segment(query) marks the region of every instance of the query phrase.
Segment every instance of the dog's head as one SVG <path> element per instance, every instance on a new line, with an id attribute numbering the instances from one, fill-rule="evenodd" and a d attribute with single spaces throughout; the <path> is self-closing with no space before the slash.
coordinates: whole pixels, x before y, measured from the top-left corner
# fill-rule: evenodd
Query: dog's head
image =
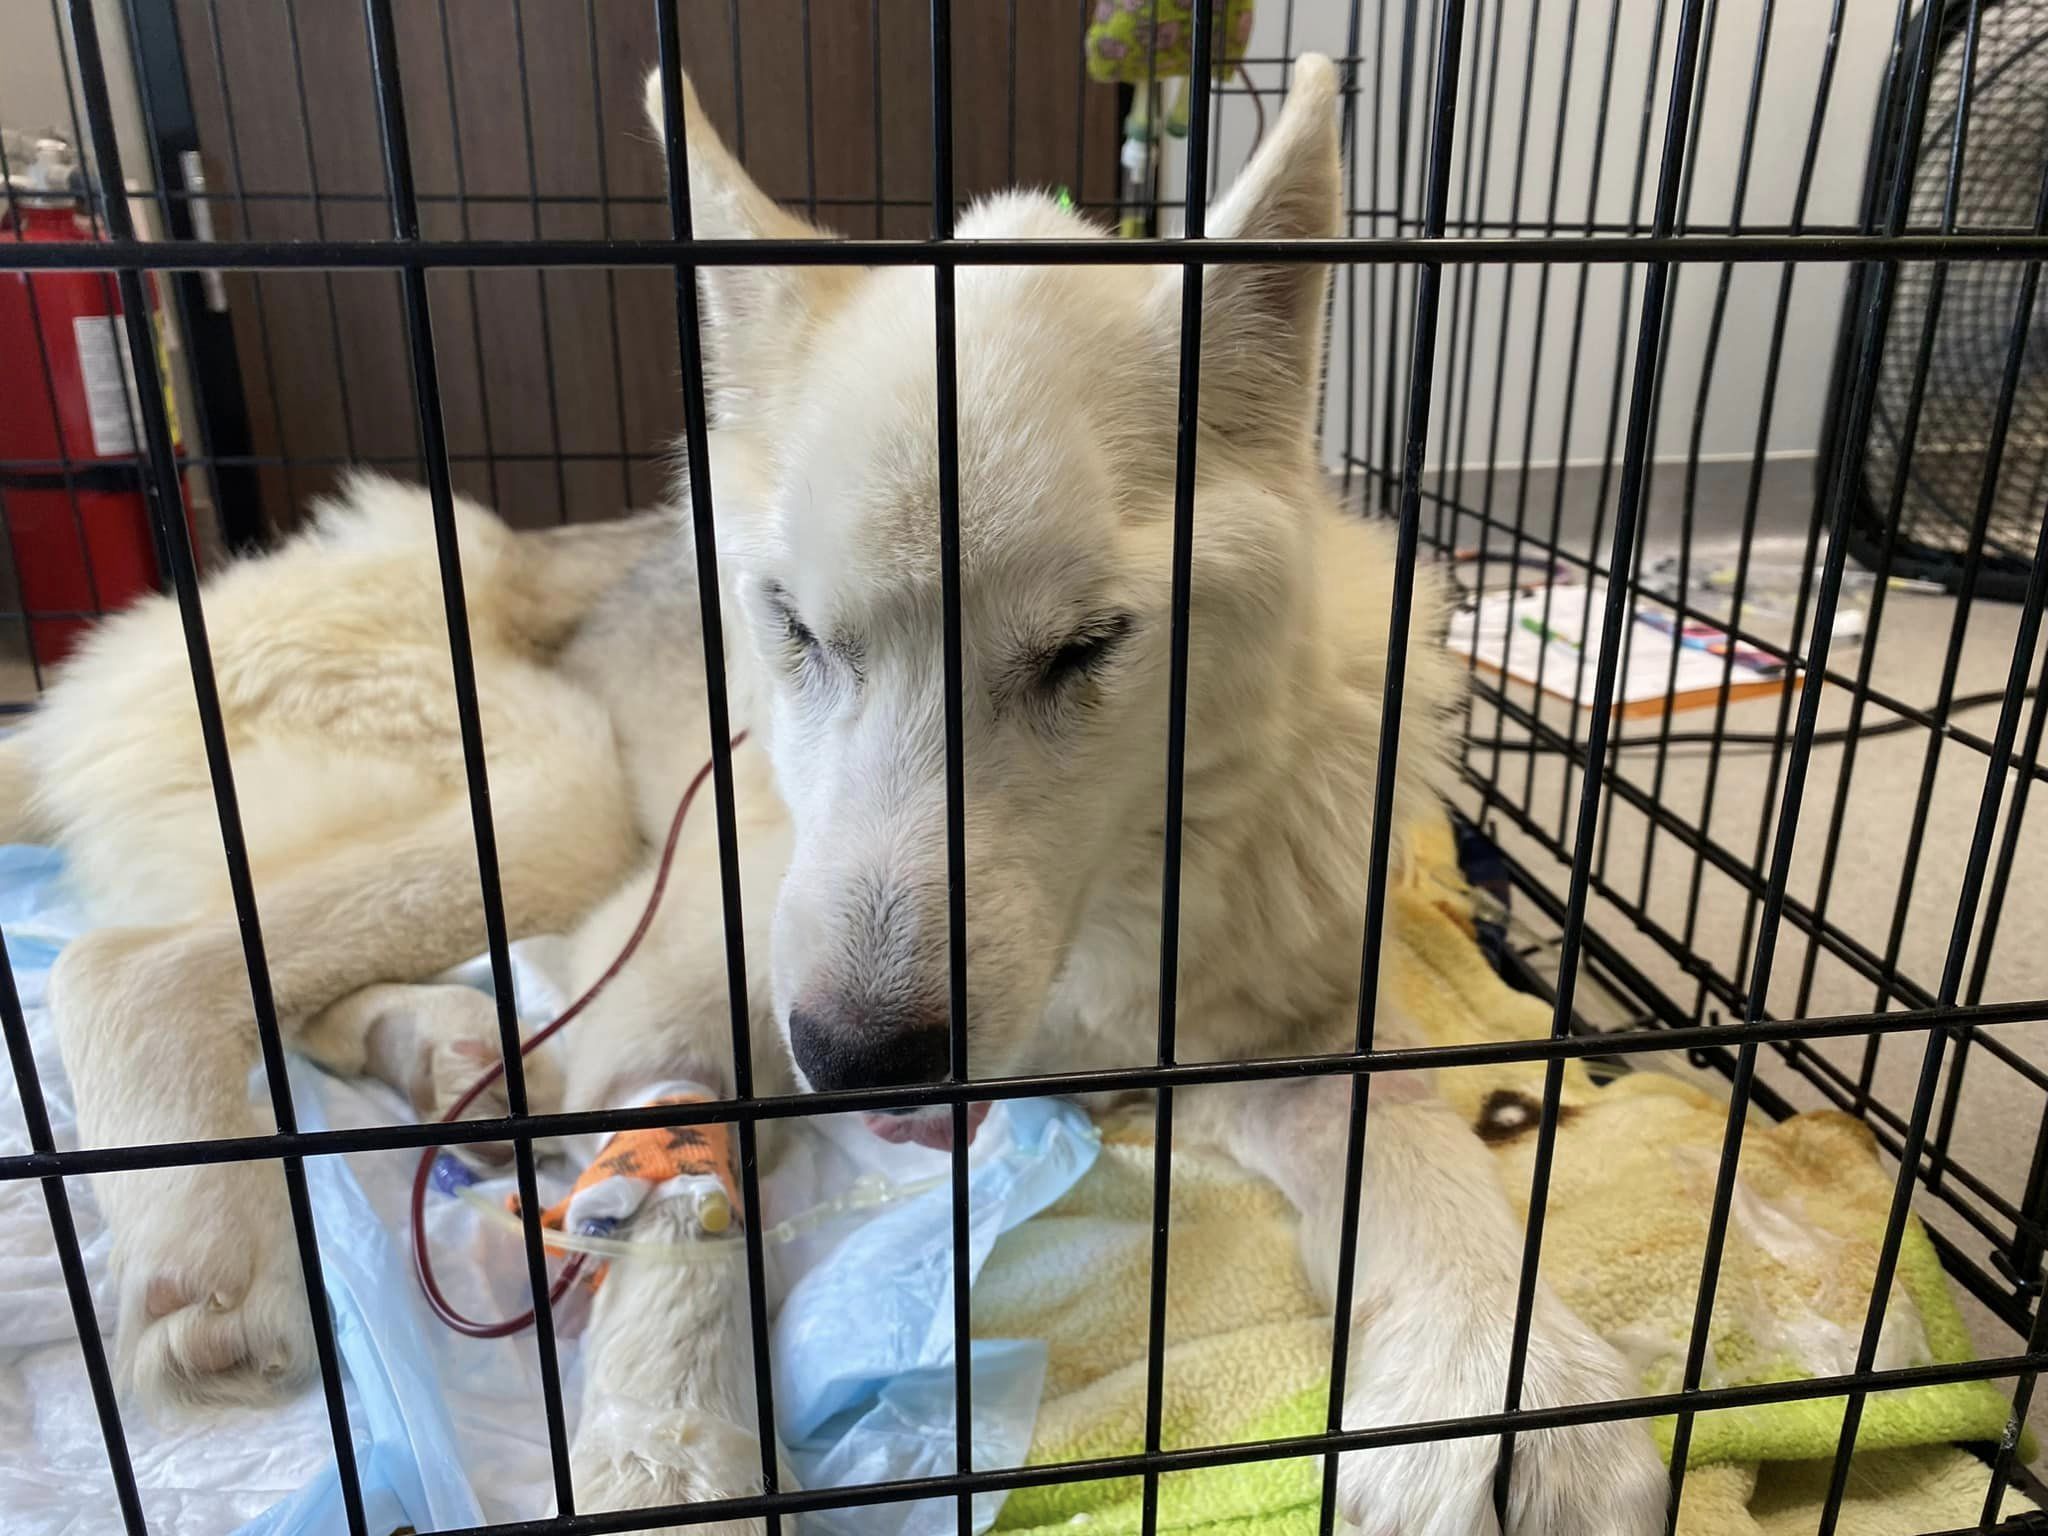
<path id="1" fill-rule="evenodd" d="M 769 469 L 758 513 L 720 512 L 722 553 L 770 687 L 770 742 L 797 839 L 775 917 L 775 997 L 800 1074 L 814 1089 L 937 1081 L 948 1073 L 948 865 L 935 278 L 930 268 L 705 268 L 701 276 L 717 426 L 755 439 Z M 959 540 L 970 1059 L 977 1078 L 1027 1066 L 1034 1029 L 1086 923 L 1129 923 L 1136 953 L 1155 944 L 1168 739 L 1176 426 L 1184 286 L 1179 267 L 961 267 L 956 275 Z M 1215 770 L 1271 719 L 1315 575 L 1310 526 L 1322 503 L 1313 443 L 1326 271 L 1313 264 L 1211 266 L 1202 274 L 1199 485 L 1193 559 L 1187 837 L 1197 840 L 1230 775 Z M 1335 233 L 1340 196 L 1333 67 L 1306 57 L 1275 129 L 1208 223 L 1213 237 L 1303 238 Z M 687 148 L 696 234 L 709 238 L 822 237 L 749 181 L 688 96 Z M 983 202 L 961 221 L 959 238 L 1100 236 L 1047 197 L 1017 193 Z"/>

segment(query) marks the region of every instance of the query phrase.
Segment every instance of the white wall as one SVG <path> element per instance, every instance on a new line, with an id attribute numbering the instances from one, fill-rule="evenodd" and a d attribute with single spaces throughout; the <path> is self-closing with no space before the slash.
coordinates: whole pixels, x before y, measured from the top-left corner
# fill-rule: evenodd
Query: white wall
<path id="1" fill-rule="evenodd" d="M 41 0 L 0 0 L 0 37 L 6 40 L 0 48 L 0 123 L 27 132 L 54 130 L 66 137 L 72 137 L 60 68 L 61 51 L 48 5 Z"/>
<path id="2" fill-rule="evenodd" d="M 68 33 L 60 33 L 50 0 L 0 0 L 0 124 L 29 133 L 51 131 L 82 147 L 88 136 L 73 62 L 68 92 L 65 72 L 69 51 Z M 95 9 L 109 93 L 125 175 L 132 186 L 148 182 L 149 151 L 129 49 L 127 25 L 121 0 L 96 0 Z M 155 228 L 154 206 L 136 203 L 137 216 L 145 230 Z"/>
<path id="3" fill-rule="evenodd" d="M 1660 51 L 1649 54 L 1659 4 L 1651 0 L 1468 0 L 1450 205 L 1453 216 L 1544 221 L 1553 199 L 1561 231 L 1650 218 L 1679 5 L 1667 0 Z M 1623 287 L 1640 303 L 1641 267 L 1595 267 L 1585 282 L 1585 321 L 1577 369 L 1568 368 L 1579 269 L 1553 270 L 1540 338 L 1536 323 L 1540 269 L 1496 267 L 1445 272 L 1430 463 L 1484 463 L 1496 419 L 1501 464 L 1521 463 L 1529 400 L 1536 400 L 1531 465 L 1604 458 L 1614 377 L 1632 358 L 1637 311 L 1622 325 Z M 1776 0 L 1743 219 L 1747 225 L 1789 222 L 1828 27 L 1828 0 Z M 1888 52 L 1897 0 L 1847 0 L 1834 82 L 1806 218 L 1811 225 L 1854 221 L 1869 130 Z M 1725 228 L 1731 213 L 1763 0 L 1718 0 L 1688 217 L 1696 229 Z M 1782 267 L 1750 265 L 1734 269 L 1701 431 L 1702 457 L 1748 459 L 1755 442 L 1766 352 Z M 1812 266 L 1796 277 L 1767 448 L 1775 456 L 1809 455 L 1817 445 L 1845 273 L 1841 266 Z M 1391 207 L 1402 4 L 1364 0 L 1359 155 L 1352 205 L 1369 207 L 1375 151 L 1383 206 Z M 1685 456 L 1720 268 L 1680 268 L 1655 454 Z M 1328 437 L 1333 455 L 1342 449 L 1343 374 L 1350 360 L 1373 371 L 1376 406 L 1386 378 L 1391 273 L 1379 276 L 1373 355 L 1367 356 L 1367 269 L 1360 269 L 1355 353 L 1339 274 Z M 1260 4 L 1248 56 L 1257 61 L 1312 50 L 1344 54 L 1350 0 L 1296 0 L 1292 40 L 1285 35 L 1288 5 Z M 1250 101 L 1220 98 L 1220 170 L 1225 182 L 1249 153 L 1254 123 Z M 1420 213 L 1420 139 L 1428 89 L 1429 37 L 1417 38 L 1415 121 L 1405 209 Z M 1280 105 L 1281 66 L 1249 65 L 1270 117 Z M 1654 81 L 1648 165 L 1635 191 L 1646 83 Z M 1617 16 L 1612 92 L 1603 124 L 1599 102 L 1611 20 Z M 1374 134 L 1371 96 L 1376 59 L 1384 66 L 1385 104 Z M 1161 183 L 1177 198 L 1184 174 L 1176 145 Z M 1560 185 L 1551 185 L 1561 98 L 1565 105 Z M 1596 147 L 1606 146 L 1590 211 L 1587 193 Z M 1577 392 L 1568 434 L 1563 405 L 1574 375 Z M 1457 353 L 1452 353 L 1452 292 L 1457 292 Z M 1359 377 L 1356 408 L 1363 431 L 1365 380 Z M 1469 409 L 1464 410 L 1467 344 L 1471 346 Z M 1514 184 L 1517 153 L 1524 159 L 1519 199 Z M 1419 6 L 1426 35 L 1434 6 Z"/>

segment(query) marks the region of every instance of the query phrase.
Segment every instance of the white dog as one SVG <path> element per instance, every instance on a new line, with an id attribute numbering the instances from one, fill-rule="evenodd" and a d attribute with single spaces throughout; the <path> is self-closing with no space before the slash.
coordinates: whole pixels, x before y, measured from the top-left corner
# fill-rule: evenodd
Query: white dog
<path id="1" fill-rule="evenodd" d="M 946 1075 L 948 973 L 933 280 L 924 268 L 720 268 L 703 273 L 716 421 L 709 474 L 717 507 L 734 721 L 754 737 L 735 757 L 759 1091 L 920 1083 Z M 1044 266 L 957 274 L 970 1062 L 977 1077 L 1150 1062 L 1157 1020 L 1180 271 Z M 1210 268 L 1204 298 L 1177 1042 L 1183 1062 L 1345 1049 L 1354 1017 L 1393 566 L 1387 533 L 1335 507 L 1313 448 L 1325 270 L 1288 264 Z M 285 550 L 210 581 L 205 599 L 278 1012 L 294 1044 L 341 1069 L 378 1071 L 435 1113 L 498 1047 L 490 1004 L 464 989 L 410 986 L 483 947 L 480 899 L 425 496 L 363 479 Z M 255 1021 L 174 609 L 158 600 L 103 626 L 4 759 L 26 831 L 56 838 L 107 924 L 63 954 L 51 993 L 88 1143 L 256 1135 L 271 1127 L 245 1098 Z M 707 749 L 694 565 L 677 513 L 561 533 L 514 534 L 467 505 L 457 509 L 505 897 L 514 934 L 573 929 L 579 985 L 609 962 L 646 901 L 653 845 Z M 1500 1409 L 1522 1234 L 1477 1136 L 1424 1086 L 1375 1083 L 1358 1250 L 1346 1425 L 1389 1425 Z M 256 1161 L 98 1180 L 115 1237 L 123 1368 L 158 1399 L 244 1397 L 307 1372 L 311 1340 L 278 1171 Z M 759 1487 L 742 1283 L 734 1267 L 693 1272 L 624 1264 L 600 1296 L 575 1466 L 585 1506 L 640 1506 L 737 1494 Z M 560 1082 L 534 1057 L 535 1108 L 616 1104 L 663 1077 L 732 1087 L 713 817 L 697 815 L 653 937 L 569 1045 Z M 1179 1125 L 1271 1178 L 1299 1205 L 1306 1266 L 1334 1287 L 1348 1086 L 1337 1078 L 1306 1085 L 1183 1090 Z M 1664 1475 L 1639 1422 L 1523 1435 L 1507 1515 L 1510 1536 L 1637 1536 L 1662 1527 Z M 1339 226 L 1333 68 L 1306 57 L 1277 127 L 1210 222 L 1215 236 L 1324 238 Z M 1471 1437 L 1347 1456 L 1341 1508 L 1368 1533 L 1492 1531 L 1493 1439 Z M 1443 780 L 1455 672 L 1432 641 L 1441 599 L 1428 571 L 1418 573 L 1394 844 Z M 1626 1395 L 1621 1359 L 1539 1288 L 1523 1401 L 1543 1407 Z M 689 100 L 687 153 L 700 236 L 821 237 L 750 183 Z M 960 238 L 1099 235 L 1044 197 L 1009 194 L 968 214 Z M 931 1110 L 880 1128 L 943 1143 L 950 1120 Z M 1381 1014 L 1381 1043 L 1414 1044 L 1401 1019 Z M 643 1219 L 652 1236 L 690 1220 L 666 1207 Z"/>

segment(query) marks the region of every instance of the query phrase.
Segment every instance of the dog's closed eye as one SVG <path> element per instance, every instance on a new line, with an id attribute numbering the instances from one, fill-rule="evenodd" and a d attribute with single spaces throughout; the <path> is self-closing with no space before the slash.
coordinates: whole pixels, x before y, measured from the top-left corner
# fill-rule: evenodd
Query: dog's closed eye
<path id="1" fill-rule="evenodd" d="M 784 603 L 778 603 L 778 613 L 784 627 L 786 641 L 792 650 L 809 655 L 818 653 L 822 649 L 821 644 L 814 632 L 800 619 L 792 607 Z"/>
<path id="2" fill-rule="evenodd" d="M 777 587 L 768 594 L 775 622 L 778 627 L 785 667 L 793 677 L 820 682 L 836 673 L 832 663 L 835 657 L 850 662 L 842 647 L 836 644 L 827 645 L 800 616 L 786 592 Z"/>
<path id="3" fill-rule="evenodd" d="M 1092 619 L 1068 636 L 1066 640 L 1037 661 L 1037 687 L 1047 694 L 1055 693 L 1090 675 L 1107 660 L 1132 630 L 1130 615 L 1118 613 Z"/>

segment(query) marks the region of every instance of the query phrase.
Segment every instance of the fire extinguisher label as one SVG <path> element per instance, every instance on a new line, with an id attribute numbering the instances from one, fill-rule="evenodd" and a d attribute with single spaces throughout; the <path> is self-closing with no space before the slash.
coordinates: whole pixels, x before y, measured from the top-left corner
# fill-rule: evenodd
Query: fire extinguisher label
<path id="1" fill-rule="evenodd" d="M 72 320 L 89 415 L 94 457 L 134 456 L 139 450 L 139 397 L 129 356 L 119 333 L 119 318 L 111 316 L 77 316 Z"/>

